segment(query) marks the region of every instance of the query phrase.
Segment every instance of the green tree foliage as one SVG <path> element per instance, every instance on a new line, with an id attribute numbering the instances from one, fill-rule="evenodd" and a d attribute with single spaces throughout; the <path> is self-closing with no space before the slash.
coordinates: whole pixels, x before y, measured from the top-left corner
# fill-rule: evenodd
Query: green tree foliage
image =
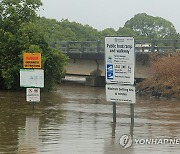
<path id="1" fill-rule="evenodd" d="M 70 22 L 66 19 L 67 20 L 62 20 L 60 24 L 63 28 L 64 29 L 68 28 L 72 30 L 71 31 L 75 34 L 76 38 L 74 38 L 78 41 L 85 40 L 90 41 L 94 40 L 98 38 L 98 32 L 97 30 L 93 28 L 88 25 L 84 25 L 83 27 L 83 25 L 76 22 Z"/>
<path id="2" fill-rule="evenodd" d="M 49 49 L 44 37 L 43 33 L 40 31 L 38 26 L 36 22 L 38 18 L 36 12 L 42 4 L 40 0 L 2 0 L 0 3 L 0 60 L 0 88 L 7 89 L 19 88 L 19 69 L 22 68 L 22 51 L 29 51 L 33 49 L 35 50 L 30 52 L 41 52 L 43 56 L 45 67 L 52 61 L 48 55 L 54 51 Z M 58 63 L 61 68 L 65 61 L 65 58 L 59 53 L 54 54 L 59 58 L 64 58 L 61 62 L 62 64 Z M 55 76 L 50 76 L 52 77 L 47 78 L 48 81 L 54 81 Z M 48 66 L 46 69 L 44 66 L 45 72 L 48 72 Z M 63 74 L 63 71 L 58 73 Z"/>
<path id="3" fill-rule="evenodd" d="M 91 41 L 98 40 L 99 38 L 99 34 L 97 30 L 87 25 L 83 25 L 75 22 L 71 22 L 66 19 L 61 21 L 57 21 L 54 19 L 49 19 L 42 17 L 42 19 L 41 17 L 37 23 L 37 24 L 40 29 L 39 30 L 44 34 L 45 38 L 45 39 L 51 47 L 58 49 L 60 48 L 60 46 L 59 42 L 66 41 Z"/>
<path id="4" fill-rule="evenodd" d="M 132 36 L 137 39 L 144 39 L 144 37 L 137 34 L 139 33 L 135 31 L 130 28 L 125 27 L 121 28 L 121 26 L 117 31 L 117 35 L 120 36 Z"/>
<path id="5" fill-rule="evenodd" d="M 51 89 L 56 82 L 61 81 L 59 80 L 65 76 L 64 64 L 65 65 L 68 59 L 64 54 L 60 54 L 60 52 L 58 50 L 52 49 L 46 54 L 46 58 L 44 62 L 45 73 L 45 77 L 46 89 L 51 90 Z"/>
<path id="6" fill-rule="evenodd" d="M 136 39 L 165 39 L 169 38 L 170 39 L 179 38 L 179 36 L 176 31 L 172 23 L 160 17 L 156 17 L 150 16 L 144 13 L 136 15 L 125 23 L 124 27 L 120 27 L 117 31 L 112 28 L 107 28 L 101 31 L 99 31 L 88 25 L 83 25 L 79 23 L 75 22 L 71 22 L 67 19 L 64 19 L 60 21 L 58 21 L 54 19 L 47 19 L 43 17 L 38 20 L 37 24 L 40 29 L 39 30 L 45 35 L 45 39 L 51 47 L 58 49 L 60 48 L 60 46 L 59 42 L 68 41 L 94 41 L 99 40 L 103 43 L 105 35 L 106 36 L 132 36 Z"/>
<path id="7" fill-rule="evenodd" d="M 137 32 L 139 36 L 146 38 L 153 39 L 160 39 L 171 38 L 175 38 L 177 37 L 177 33 L 175 28 L 171 22 L 160 17 L 155 17 L 148 15 L 145 13 L 141 13 L 136 15 L 125 23 L 124 27 L 128 28 L 134 31 L 135 32 Z"/>
<path id="8" fill-rule="evenodd" d="M 117 36 L 117 31 L 116 31 L 112 28 L 107 28 L 105 29 L 100 32 L 100 36 L 101 36 L 100 40 L 103 40 L 105 38 L 103 37 L 110 36 Z"/>

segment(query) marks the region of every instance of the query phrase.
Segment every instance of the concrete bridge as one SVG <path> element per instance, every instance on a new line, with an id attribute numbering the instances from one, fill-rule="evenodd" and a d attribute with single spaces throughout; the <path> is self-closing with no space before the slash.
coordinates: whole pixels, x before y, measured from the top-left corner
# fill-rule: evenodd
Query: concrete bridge
<path id="1" fill-rule="evenodd" d="M 105 70 L 104 53 L 104 44 L 99 41 L 87 41 L 83 42 L 75 41 L 72 41 L 68 42 L 61 42 L 61 49 L 64 53 L 68 55 L 70 59 L 68 64 L 66 67 L 66 74 L 71 75 L 75 75 L 90 76 L 88 77 L 87 78 L 87 84 L 90 85 L 95 85 L 99 84 L 104 83 Z M 135 78 L 140 80 L 146 78 L 150 75 L 149 62 L 150 56 L 154 53 L 162 54 L 176 52 L 179 48 L 180 40 L 136 40 L 135 43 L 136 62 L 135 73 Z M 91 81 L 92 78 L 96 80 Z"/>

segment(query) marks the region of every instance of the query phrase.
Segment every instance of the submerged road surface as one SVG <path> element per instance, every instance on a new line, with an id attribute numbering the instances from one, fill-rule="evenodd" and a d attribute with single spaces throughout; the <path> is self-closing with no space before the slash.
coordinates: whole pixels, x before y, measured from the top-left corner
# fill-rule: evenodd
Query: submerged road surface
<path id="1" fill-rule="evenodd" d="M 180 150 L 180 102 L 176 101 L 158 100 L 151 98 L 137 98 L 137 102 L 135 106 L 135 123 L 134 127 L 131 127 L 130 122 L 130 109 L 128 104 L 117 104 L 117 121 L 116 125 L 112 125 L 112 104 L 105 100 L 105 88 L 96 88 L 77 85 L 59 85 L 56 91 L 50 92 L 42 92 L 41 97 L 41 102 L 35 105 L 35 112 L 32 111 L 32 105 L 31 105 L 25 101 L 25 91 L 19 92 L 0 92 L 0 153 L 17 154 L 61 154 L 141 154 L 177 154 Z"/>

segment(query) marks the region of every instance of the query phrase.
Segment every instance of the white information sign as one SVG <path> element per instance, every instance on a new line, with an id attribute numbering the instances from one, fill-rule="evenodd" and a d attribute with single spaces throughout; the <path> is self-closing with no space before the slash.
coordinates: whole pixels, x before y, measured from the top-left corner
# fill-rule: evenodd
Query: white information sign
<path id="1" fill-rule="evenodd" d="M 134 83 L 134 73 L 135 61 L 134 42 L 134 38 L 132 37 L 106 37 L 105 40 L 105 56 L 106 74 L 106 82 L 109 83 L 114 83 L 129 84 L 133 85 Z"/>
<path id="2" fill-rule="evenodd" d="M 136 102 L 135 87 L 133 86 L 128 85 L 112 84 L 106 84 L 106 100 L 112 102 L 119 102 L 134 103 Z"/>
<path id="3" fill-rule="evenodd" d="M 131 104 L 135 103 L 136 99 L 135 92 L 135 87 L 133 86 L 128 85 L 112 84 L 106 84 L 106 100 L 112 102 L 118 102 L 133 103 Z"/>
<path id="4" fill-rule="evenodd" d="M 26 101 L 29 102 L 40 102 L 40 88 L 26 88 Z"/>
<path id="5" fill-rule="evenodd" d="M 28 87 L 39 88 L 43 88 L 44 86 L 44 70 L 40 69 L 20 69 L 20 87 Z"/>

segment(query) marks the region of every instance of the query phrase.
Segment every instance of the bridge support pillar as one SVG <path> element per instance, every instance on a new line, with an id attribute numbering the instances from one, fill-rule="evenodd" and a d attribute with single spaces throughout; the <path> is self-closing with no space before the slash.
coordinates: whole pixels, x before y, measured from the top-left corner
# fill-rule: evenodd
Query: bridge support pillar
<path id="1" fill-rule="evenodd" d="M 103 76 L 88 76 L 90 77 L 86 77 L 86 81 L 85 85 L 90 86 L 97 87 L 101 87 L 105 86 L 105 77 Z"/>

